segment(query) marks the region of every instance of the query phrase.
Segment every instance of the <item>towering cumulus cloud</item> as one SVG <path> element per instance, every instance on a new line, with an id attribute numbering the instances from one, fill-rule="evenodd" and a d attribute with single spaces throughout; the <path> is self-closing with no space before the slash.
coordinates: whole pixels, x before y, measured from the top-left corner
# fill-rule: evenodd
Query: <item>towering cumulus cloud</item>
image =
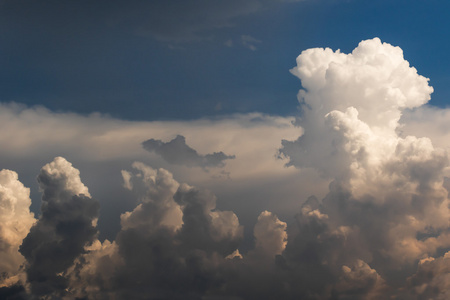
<path id="1" fill-rule="evenodd" d="M 298 197 L 289 221 L 281 214 L 258 209 L 251 224 L 256 224 L 244 232 L 243 224 L 249 224 L 248 220 L 238 219 L 238 213 L 218 208 L 228 207 L 210 191 L 179 182 L 177 173 L 135 161 L 129 169 L 121 171 L 125 198 L 136 207 L 120 215 L 120 227 L 113 241 L 98 239 L 96 225 L 99 206 L 80 179 L 79 171 L 63 158 L 58 157 L 41 169 L 38 180 L 42 193 L 42 214 L 37 222 L 29 211 L 29 191 L 18 181 L 16 172 L 0 171 L 0 250 L 2 271 L 0 297 L 24 297 L 50 299 L 411 299 L 448 299 L 450 284 L 450 216 L 448 192 L 449 160 L 446 150 L 434 146 L 431 139 L 404 134 L 421 123 L 412 114 L 402 119 L 406 110 L 420 107 L 428 101 L 433 90 L 428 83 L 403 57 L 403 50 L 375 39 L 364 41 L 350 54 L 320 48 L 306 50 L 298 58 L 292 73 L 300 78 L 304 89 L 299 92 L 301 115 L 295 123 L 304 133 L 295 140 L 282 140 L 278 155 L 283 161 L 268 157 L 300 175 L 324 179 L 329 185 L 319 196 Z M 153 139 L 143 143 L 144 148 L 158 153 L 169 162 L 205 167 L 222 166 L 225 155 L 202 156 L 186 145 L 184 137 L 180 136 L 167 143 Z M 238 189 L 233 195 L 245 206 L 250 193 L 240 193 Z M 228 165 L 239 169 L 241 161 L 238 154 Z M 282 202 L 283 193 L 279 192 L 279 198 L 261 200 Z M 401 123 L 413 119 L 412 127 Z M 250 147 L 249 152 L 257 152 L 258 147 Z"/>
<path id="2" fill-rule="evenodd" d="M 133 163 L 136 172 L 123 172 L 126 185 L 137 193 L 140 203 L 133 211 L 122 215 L 122 231 L 118 233 L 117 243 L 125 264 L 117 273 L 126 289 L 123 293 L 135 299 L 144 299 L 149 296 L 176 299 L 196 298 L 223 280 L 220 265 L 224 258 L 236 250 L 242 237 L 242 229 L 234 212 L 215 210 L 216 198 L 210 192 L 202 191 L 190 186 L 176 182 L 168 171 L 163 169 L 155 170 L 141 163 Z M 136 282 L 136 277 L 141 279 Z"/>
<path id="3" fill-rule="evenodd" d="M 23 241 L 20 251 L 27 261 L 26 268 L 27 278 L 31 286 L 31 291 L 35 296 L 44 297 L 49 295 L 60 297 L 65 295 L 67 287 L 67 280 L 64 274 L 73 263 L 76 258 L 85 251 L 84 247 L 93 242 L 97 232 L 95 225 L 98 215 L 99 203 L 91 198 L 87 188 L 80 180 L 79 171 L 63 158 L 58 157 L 42 168 L 37 180 L 43 193 L 41 210 L 42 214 Z"/>
<path id="4" fill-rule="evenodd" d="M 24 263 L 24 258 L 19 252 L 19 247 L 35 221 L 33 214 L 28 210 L 31 204 L 30 193 L 29 189 L 25 187 L 18 179 L 17 173 L 9 170 L 2 170 L 0 173 L 0 275 L 0 287 L 8 286 L 18 283 L 23 278 L 20 266 Z"/>
<path id="5" fill-rule="evenodd" d="M 327 49 L 311 49 L 304 52 L 297 59 L 298 66 L 291 71 L 300 78 L 305 89 L 300 91 L 299 96 L 303 114 L 296 123 L 304 128 L 305 134 L 295 141 L 283 141 L 283 147 L 280 152 L 289 159 L 287 165 L 314 168 L 324 176 L 332 179 L 329 193 L 321 203 L 308 200 L 298 218 L 301 230 L 307 230 L 313 248 L 305 248 L 304 252 L 314 250 L 314 259 L 318 268 L 324 270 L 323 278 L 341 278 L 332 291 L 337 293 L 378 292 L 383 285 L 379 275 L 391 286 L 401 285 L 416 267 L 418 261 L 438 254 L 450 246 L 449 231 L 449 207 L 448 192 L 443 186 L 445 170 L 448 165 L 447 153 L 441 149 L 435 149 L 428 138 L 417 138 L 413 136 L 400 137 L 396 132 L 403 109 L 421 106 L 428 101 L 433 90 L 428 85 L 428 80 L 417 73 L 404 59 L 400 48 L 383 43 L 378 38 L 363 42 L 349 55 Z M 306 257 L 290 242 L 285 252 L 300 261 Z M 367 274 L 367 284 L 350 284 L 349 279 L 359 277 L 360 282 L 364 276 L 355 276 L 351 273 Z M 304 239 L 301 234 L 297 239 Z"/>

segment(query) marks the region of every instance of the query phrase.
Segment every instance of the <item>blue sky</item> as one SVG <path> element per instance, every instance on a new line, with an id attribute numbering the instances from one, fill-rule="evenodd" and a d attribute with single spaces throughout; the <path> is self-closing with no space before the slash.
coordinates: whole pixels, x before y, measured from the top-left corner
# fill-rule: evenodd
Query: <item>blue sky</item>
<path id="1" fill-rule="evenodd" d="M 0 100 L 4 102 L 14 101 L 31 105 L 41 104 L 53 110 L 84 113 L 99 112 L 130 120 L 189 119 L 239 112 L 243 113 L 256 111 L 281 115 L 296 114 L 296 95 L 301 83 L 287 71 L 295 65 L 295 59 L 303 50 L 314 47 L 329 47 L 349 53 L 361 40 L 375 37 L 402 48 L 408 61 L 423 75 L 431 79 L 431 84 L 435 89 L 431 104 L 446 107 L 450 91 L 447 54 L 450 46 L 448 40 L 449 23 L 448 12 L 450 5 L 445 1 L 375 1 L 353 0 L 255 1 L 231 1 L 225 8 L 220 6 L 221 1 L 192 1 L 183 8 L 180 1 L 171 1 L 165 6 L 162 1 L 130 1 L 126 4 L 119 1 L 4 1 L 1 8 L 0 54 L 2 58 L 0 68 Z M 243 44 L 245 37 L 253 39 L 253 50 Z"/>

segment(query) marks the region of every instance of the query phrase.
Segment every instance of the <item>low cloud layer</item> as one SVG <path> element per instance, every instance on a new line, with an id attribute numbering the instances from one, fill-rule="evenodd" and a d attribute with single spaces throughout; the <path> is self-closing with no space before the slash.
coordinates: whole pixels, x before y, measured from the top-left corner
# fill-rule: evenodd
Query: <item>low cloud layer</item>
<path id="1" fill-rule="evenodd" d="M 177 135 L 174 139 L 168 142 L 164 142 L 160 140 L 150 139 L 142 143 L 143 148 L 149 152 L 153 152 L 161 156 L 166 162 L 173 164 L 184 165 L 190 167 L 200 167 L 204 168 L 213 167 L 225 167 L 225 160 L 234 159 L 235 155 L 225 155 L 222 151 L 211 154 L 202 155 L 198 154 L 196 150 L 187 145 L 185 137 L 181 135 Z"/>
<path id="2" fill-rule="evenodd" d="M 278 161 L 275 149 L 268 147 L 260 161 L 252 161 L 253 170 L 242 170 L 240 153 L 247 159 L 258 154 L 259 147 L 246 144 L 229 164 L 244 184 L 255 184 L 251 191 L 240 189 L 239 183 L 230 182 L 236 201 L 222 201 L 212 191 L 181 181 L 182 170 L 151 166 L 146 162 L 125 163 L 115 169 L 122 179 L 120 186 L 131 207 L 120 214 L 120 229 L 112 239 L 98 239 L 97 221 L 99 206 L 81 180 L 84 176 L 65 159 L 59 156 L 41 169 L 38 179 L 42 196 L 41 215 L 37 221 L 29 211 L 30 201 L 28 191 L 19 181 L 16 173 L 8 170 L 0 171 L 1 239 L 9 242 L 1 250 L 2 259 L 13 263 L 0 265 L 4 270 L 0 293 L 23 297 L 62 297 L 66 299 L 389 299 L 448 299 L 450 255 L 449 162 L 447 150 L 450 146 L 433 131 L 429 138 L 424 131 L 415 137 L 414 129 L 422 123 L 428 128 L 433 128 L 432 116 L 440 116 L 438 124 L 446 124 L 448 112 L 424 108 L 433 90 L 425 79 L 404 59 L 402 50 L 376 38 L 361 42 L 351 54 L 318 48 L 302 52 L 292 73 L 300 78 L 304 88 L 298 95 L 303 114 L 295 121 L 297 136 L 279 137 Z M 153 139 L 144 143 L 169 162 L 197 165 L 206 158 L 187 145 L 183 136 L 166 143 Z M 306 196 L 289 189 L 296 202 L 285 201 L 284 184 L 290 176 L 304 181 L 295 182 L 306 189 L 308 176 L 318 190 L 318 194 Z M 259 129 L 271 122 L 262 117 L 260 126 L 254 118 L 240 127 L 270 139 L 270 131 Z M 268 168 L 257 168 L 267 160 L 274 166 L 284 163 L 288 167 L 270 174 L 281 182 L 266 181 L 262 173 L 275 171 Z M 261 208 L 262 203 L 274 203 L 273 207 L 285 205 L 291 214 L 286 220 L 277 213 Z M 229 145 L 238 135 L 224 134 L 216 145 Z M 105 130 L 98 128 L 98 134 L 105 142 L 116 139 Z M 20 217 L 29 222 L 17 230 L 12 222 Z M 254 212 L 252 221 L 243 213 L 248 206 Z M 116 136 L 127 125 L 114 123 Z M 278 197 L 267 200 L 272 186 Z M 160 136 L 168 136 L 167 127 L 161 126 Z M 222 191 L 205 179 L 205 185 Z M 196 173 L 193 167 L 184 178 Z M 21 203 L 19 212 L 14 204 Z M 261 201 L 252 200 L 257 194 Z"/>

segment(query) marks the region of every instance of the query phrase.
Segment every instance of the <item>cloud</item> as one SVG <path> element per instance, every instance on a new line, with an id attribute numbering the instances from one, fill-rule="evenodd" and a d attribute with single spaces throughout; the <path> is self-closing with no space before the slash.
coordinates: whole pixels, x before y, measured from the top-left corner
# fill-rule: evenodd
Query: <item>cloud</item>
<path id="1" fill-rule="evenodd" d="M 222 152 L 214 152 L 213 154 L 199 155 L 196 150 L 189 147 L 186 143 L 185 137 L 181 135 L 177 135 L 174 139 L 166 143 L 160 140 L 150 139 L 142 143 L 143 148 L 149 152 L 153 152 L 159 155 L 166 161 L 173 164 L 185 165 L 191 167 L 195 166 L 204 168 L 211 167 L 224 167 L 225 165 L 224 160 L 230 159 L 234 159 L 235 155 L 227 155 Z"/>
<path id="2" fill-rule="evenodd" d="M 221 275 L 216 273 L 217 265 L 237 249 L 243 233 L 236 215 L 229 211 L 216 210 L 215 197 L 210 193 L 175 181 L 170 173 L 163 169 L 155 170 L 141 163 L 134 163 L 135 172 L 130 175 L 134 182 L 132 187 L 138 197 L 138 206 L 131 212 L 124 213 L 121 217 L 122 229 L 118 234 L 116 242 L 123 263 L 118 266 L 114 275 L 117 280 L 112 292 L 122 291 L 122 296 L 136 299 L 147 298 L 152 295 L 177 299 L 190 298 L 195 299 L 219 280 Z M 160 288 L 165 285 L 167 289 Z M 137 276 L 140 280 L 134 280 Z"/>
<path id="3" fill-rule="evenodd" d="M 8 170 L 1 170 L 0 173 L 0 269 L 1 273 L 0 280 L 0 288 L 13 285 L 20 281 L 23 281 L 23 274 L 21 267 L 25 260 L 19 252 L 19 247 L 35 221 L 34 214 L 30 212 L 29 208 L 31 204 L 30 193 L 29 189 L 25 187 L 18 179 L 18 173 Z"/>
<path id="4" fill-rule="evenodd" d="M 302 130 L 292 126 L 293 117 L 272 116 L 256 113 L 231 115 L 213 119 L 203 119 L 188 121 L 163 121 L 147 122 L 127 121 L 116 119 L 96 113 L 86 116 L 70 113 L 57 113 L 40 106 L 30 107 L 15 103 L 0 103 L 0 125 L 11 129 L 11 131 L 0 133 L 0 140 L 4 145 L 2 159 L 4 166 L 10 161 L 20 160 L 29 164 L 34 162 L 30 159 L 33 155 L 34 160 L 46 161 L 62 153 L 73 160 L 88 162 L 104 162 L 113 163 L 119 161 L 139 160 L 162 166 L 173 171 L 177 165 L 163 164 L 157 155 L 151 157 L 142 148 L 142 141 L 147 140 L 150 134 L 156 140 L 168 140 L 178 134 L 186 138 L 190 146 L 201 153 L 213 153 L 219 149 L 226 153 L 235 153 L 236 158 L 228 161 L 227 166 L 235 176 L 251 178 L 257 174 L 263 176 L 268 172 L 292 173 L 292 171 L 286 170 L 279 161 L 264 158 L 273 156 L 280 144 L 280 138 L 295 138 Z M 210 177 L 198 170 L 193 179 Z M 195 169 L 190 170 L 186 177 L 177 169 L 178 175 L 188 179 Z M 261 149 L 256 153 L 252 150 L 256 148 Z"/>
<path id="5" fill-rule="evenodd" d="M 282 254 L 286 246 L 287 242 L 287 235 L 286 231 L 287 225 L 286 223 L 279 220 L 273 213 L 267 211 L 263 211 L 259 216 L 256 224 L 254 230 L 255 241 L 255 245 L 256 251 L 259 251 L 270 257 Z"/>
<path id="6" fill-rule="evenodd" d="M 251 36 L 247 35 L 242 35 L 241 38 L 242 45 L 246 48 L 250 50 L 255 51 L 257 50 L 257 48 L 255 44 L 257 44 L 261 43 L 261 41 Z"/>
<path id="7" fill-rule="evenodd" d="M 121 224 L 123 229 L 142 227 L 150 230 L 159 226 L 164 226 L 174 231 L 180 228 L 183 223 L 182 218 L 183 214 L 179 205 L 174 201 L 173 197 L 179 187 L 179 183 L 173 179 L 172 175 L 168 171 L 163 169 L 155 170 L 142 163 L 136 162 L 132 165 L 137 172 L 134 173 L 122 170 L 122 174 L 126 188 L 135 192 L 139 199 L 139 204 L 132 212 L 128 212 L 121 215 Z"/>
<path id="8" fill-rule="evenodd" d="M 450 295 L 449 291 L 450 285 L 450 252 L 446 252 L 443 256 L 438 258 L 428 257 L 419 261 L 417 273 L 412 276 L 408 279 L 410 294 L 417 295 L 422 299 L 447 299 Z"/>
<path id="9" fill-rule="evenodd" d="M 86 169 L 108 179 L 107 188 L 121 194 L 128 206 L 116 216 L 121 225 L 113 239 L 98 240 L 98 203 L 89 196 L 95 193 L 81 182 L 79 172 L 64 158 L 58 157 L 41 169 L 38 179 L 42 194 L 42 215 L 32 228 L 26 227 L 9 244 L 18 248 L 20 236 L 25 237 L 19 251 L 25 259 L 26 277 L 8 281 L 0 292 L 40 296 L 95 299 L 161 299 L 386 299 L 444 299 L 448 297 L 448 264 L 450 244 L 449 174 L 448 143 L 435 131 L 428 137 L 424 128 L 417 137 L 412 132 L 422 124 L 428 130 L 447 124 L 447 111 L 423 107 L 433 90 L 428 83 L 403 57 L 402 49 L 375 39 L 364 41 L 350 54 L 319 48 L 302 51 L 292 72 L 300 78 L 304 88 L 299 94 L 301 115 L 293 122 L 302 129 L 290 126 L 291 119 L 266 116 L 258 114 L 233 116 L 218 120 L 202 120 L 187 122 L 125 122 L 101 116 L 82 117 L 71 114 L 58 114 L 42 109 L 2 105 L 0 122 L 7 122 L 17 133 L 13 136 L 0 133 L 0 140 L 6 141 L 3 157 L 22 159 L 33 146 L 38 158 L 56 150 L 65 152 L 87 165 Z M 237 156 L 226 165 L 233 174 L 232 181 L 212 178 L 197 168 L 183 168 L 167 162 L 160 156 L 150 157 L 139 144 L 150 131 L 161 154 L 172 151 L 170 158 L 197 162 L 206 158 L 185 143 L 185 135 L 195 148 L 207 154 L 219 149 Z M 6 196 L 2 203 L 11 203 L 18 198 L 25 208 L 21 214 L 12 216 L 10 207 L 5 215 L 15 219 L 24 214 L 32 223 L 34 219 L 28 210 L 29 196 L 13 171 L 1 171 L 0 184 Z M 106 161 L 111 168 L 95 173 L 99 162 Z M 7 256 L 16 257 L 18 262 L 11 267 L 15 276 L 21 257 L 5 252 Z M 166 143 L 161 141 L 180 132 L 184 135 Z M 98 176 L 91 174 L 93 187 L 98 186 Z M 101 202 L 104 209 L 111 205 L 111 199 Z M 110 180 L 114 175 L 116 171 L 120 182 Z M 277 146 L 282 160 L 275 158 Z M 38 132 L 53 132 L 44 136 Z"/>
<path id="10" fill-rule="evenodd" d="M 300 91 L 299 100 L 303 109 L 303 114 L 296 124 L 304 128 L 305 134 L 295 141 L 284 141 L 280 153 L 287 158 L 289 166 L 316 168 L 324 177 L 333 178 L 328 195 L 319 203 L 311 207 L 306 205 L 299 224 L 309 224 L 303 230 L 308 230 L 315 248 L 317 264 L 326 262 L 325 274 L 340 273 L 339 269 L 333 270 L 331 266 L 348 266 L 347 260 L 356 266 L 371 265 L 366 274 L 382 274 L 383 278 L 373 275 L 371 281 L 377 283 L 373 288 L 377 290 L 405 276 L 419 259 L 436 254 L 438 250 L 450 247 L 448 235 L 449 202 L 444 184 L 444 177 L 448 163 L 448 155 L 443 149 L 435 148 L 427 137 L 398 136 L 399 120 L 404 110 L 417 107 L 427 102 L 433 89 L 428 86 L 428 81 L 404 60 L 401 49 L 375 39 L 362 42 L 350 55 L 328 49 L 312 49 L 304 51 L 297 59 L 297 66 L 291 72 L 300 78 L 305 89 Z M 298 252 L 295 245 L 288 243 L 285 253 Z M 340 269 L 345 272 L 338 276 L 343 278 L 352 272 L 351 267 Z M 340 291 L 336 285 L 335 292 L 345 294 L 352 290 Z M 294 256 L 297 260 L 302 258 L 298 254 Z"/>
<path id="11" fill-rule="evenodd" d="M 251 227 L 261 211 L 268 210 L 274 212 L 281 218 L 290 215 L 297 202 L 312 193 L 321 196 L 328 183 L 309 170 L 301 171 L 284 167 L 284 162 L 276 159 L 275 154 L 281 145 L 281 139 L 294 139 L 303 131 L 291 125 L 294 118 L 267 115 L 258 113 L 230 115 L 211 119 L 207 118 L 187 121 L 162 121 L 148 122 L 126 121 L 99 114 L 83 115 L 68 113 L 54 112 L 40 106 L 30 107 L 14 103 L 2 103 L 0 107 L 0 125 L 10 130 L 0 132 L 0 142 L 3 146 L 0 162 L 3 167 L 14 170 L 20 174 L 21 181 L 31 190 L 32 205 L 31 210 L 38 214 L 40 194 L 36 185 L 36 172 L 47 162 L 59 155 L 74 163 L 83 175 L 83 182 L 102 206 L 102 215 L 98 223 L 101 239 L 106 238 L 113 241 L 120 226 L 120 214 L 134 208 L 128 192 L 124 189 L 120 170 L 127 170 L 133 161 L 141 161 L 155 169 L 163 168 L 174 174 L 177 181 L 208 189 L 218 196 L 221 207 L 233 211 L 240 216 L 241 223 Z M 144 150 L 141 143 L 150 137 L 164 141 L 169 141 L 178 134 L 183 135 L 188 140 L 188 145 L 202 155 L 222 151 L 226 154 L 236 155 L 235 159 L 226 160 L 226 168 L 209 168 L 207 173 L 203 168 L 193 168 L 167 163 L 160 155 L 151 155 Z"/>
<path id="12" fill-rule="evenodd" d="M 18 284 L 19 285 L 15 285 L 6 287 L 0 287 L 0 295 L 1 299 L 15 299 L 19 300 L 23 299 L 27 299 L 28 297 L 24 287 L 23 286 Z"/>
<path id="13" fill-rule="evenodd" d="M 85 247 L 94 241 L 97 234 L 96 224 L 99 207 L 98 202 L 91 198 L 87 188 L 83 185 L 79 177 L 79 171 L 62 157 L 56 157 L 53 161 L 42 168 L 38 177 L 38 181 L 43 194 L 41 207 L 42 215 L 24 239 L 19 251 L 25 258 L 27 262 L 25 266 L 28 281 L 31 285 L 32 294 L 41 297 L 50 295 L 60 297 L 65 295 L 68 283 L 63 274 L 73 263 L 75 259 L 85 251 Z"/>
<path id="14" fill-rule="evenodd" d="M 384 138 L 396 138 L 394 130 L 397 126 L 402 110 L 420 106 L 428 101 L 433 90 L 428 84 L 428 79 L 417 74 L 417 70 L 406 61 L 400 48 L 383 43 L 377 39 L 362 42 L 351 54 L 345 54 L 338 51 L 334 52 L 330 49 L 306 49 L 297 59 L 297 66 L 290 71 L 301 79 L 304 90 L 300 90 L 298 97 L 301 104 L 303 116 L 296 123 L 305 129 L 305 134 L 294 142 L 283 141 L 283 147 L 281 153 L 289 157 L 288 165 L 307 167 L 312 166 L 319 169 L 323 175 L 334 177 L 351 163 L 345 151 L 339 151 L 338 147 L 356 147 L 351 151 L 358 152 L 358 144 L 350 145 L 353 141 L 357 142 L 365 140 L 372 143 L 366 151 L 377 150 L 382 151 L 377 144 L 376 136 Z M 357 126 L 354 130 L 346 127 Z M 340 155 L 340 159 L 335 159 L 335 155 Z M 344 145 L 348 139 L 350 144 Z"/>

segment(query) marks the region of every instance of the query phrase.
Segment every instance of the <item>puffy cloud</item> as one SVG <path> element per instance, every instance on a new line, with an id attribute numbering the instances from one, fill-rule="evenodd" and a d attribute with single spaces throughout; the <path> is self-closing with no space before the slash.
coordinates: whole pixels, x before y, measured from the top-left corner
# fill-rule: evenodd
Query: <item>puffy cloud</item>
<path id="1" fill-rule="evenodd" d="M 254 230 L 254 234 L 256 242 L 256 251 L 260 251 L 269 256 L 273 256 L 281 254 L 284 250 L 286 246 L 287 242 L 287 235 L 286 231 L 287 225 L 286 223 L 279 220 L 272 212 L 264 211 L 259 215 L 258 220 L 255 226 Z"/>
<path id="2" fill-rule="evenodd" d="M 352 299 L 356 298 L 373 299 L 378 299 L 383 298 L 387 286 L 386 286 L 384 281 L 379 274 L 362 260 L 356 260 L 351 267 L 346 265 L 342 266 L 342 271 L 338 282 L 332 291 L 335 295 L 339 295 L 341 299 Z"/>
<path id="3" fill-rule="evenodd" d="M 334 177 L 345 172 L 352 163 L 351 159 L 364 158 L 364 151 L 371 151 L 373 155 L 383 155 L 386 147 L 391 151 L 395 146 L 396 136 L 395 132 L 402 109 L 417 107 L 427 102 L 433 90 L 428 84 L 428 79 L 418 75 L 416 70 L 404 59 L 402 49 L 395 47 L 375 39 L 361 42 L 351 54 L 345 54 L 338 51 L 334 52 L 330 49 L 306 49 L 297 59 L 297 66 L 290 71 L 301 79 L 304 89 L 299 92 L 299 99 L 302 109 L 302 116 L 297 121 L 297 125 L 302 126 L 306 132 L 295 142 L 283 141 L 282 154 L 289 157 L 288 165 L 318 168 L 324 175 Z M 351 149 L 340 149 L 348 143 L 358 142 L 363 138 L 370 142 L 372 147 L 366 147 L 359 152 L 357 148 Z M 383 143 L 379 144 L 377 139 L 383 139 Z"/>
<path id="4" fill-rule="evenodd" d="M 185 136 L 177 135 L 174 139 L 168 142 L 164 142 L 160 140 L 150 139 L 142 143 L 143 147 L 149 152 L 153 152 L 159 155 L 166 161 L 173 164 L 177 164 L 189 166 L 189 167 L 196 166 L 204 168 L 211 167 L 222 167 L 225 165 L 224 160 L 230 159 L 234 159 L 235 155 L 225 155 L 222 151 L 212 153 L 214 154 L 199 155 L 196 150 L 189 147 L 186 143 Z"/>
<path id="5" fill-rule="evenodd" d="M 408 280 L 410 292 L 410 298 L 415 296 L 420 299 L 435 299 L 440 300 L 447 299 L 450 295 L 449 289 L 450 287 L 450 252 L 446 252 L 442 257 L 435 258 L 429 257 L 420 260 L 417 273 L 410 277 Z"/>
<path id="6" fill-rule="evenodd" d="M 139 205 L 131 212 L 127 212 L 121 215 L 121 224 L 123 229 L 134 228 L 141 228 L 144 230 L 154 230 L 161 226 L 169 227 L 173 232 L 180 228 L 183 223 L 182 219 L 183 215 L 180 206 L 175 202 L 173 198 L 179 186 L 178 182 L 174 180 L 171 173 L 163 169 L 155 170 L 140 162 L 136 162 L 132 165 L 137 172 L 133 173 L 123 170 L 122 173 L 124 179 L 125 185 L 128 189 L 133 190 L 139 199 Z"/>
<path id="7" fill-rule="evenodd" d="M 19 252 L 19 247 L 35 221 L 34 214 L 28 210 L 31 204 L 30 191 L 18 179 L 17 173 L 9 170 L 2 170 L 0 173 L 0 275 L 0 287 L 13 285 L 22 279 L 23 280 L 20 268 L 24 262 L 24 258 Z"/>
<path id="8" fill-rule="evenodd" d="M 215 210 L 216 206 L 216 199 L 214 195 L 209 192 L 196 189 L 185 184 L 182 184 L 174 197 L 175 201 L 183 208 L 183 226 L 181 229 L 181 233 L 184 244 L 189 245 L 193 248 L 200 247 L 206 250 L 212 250 L 219 253 L 225 257 L 232 253 L 237 248 L 242 237 L 243 231 L 239 223 L 237 216 L 231 211 L 223 211 Z"/>
<path id="9" fill-rule="evenodd" d="M 439 108 L 427 105 L 426 105 L 413 109 L 404 111 L 400 121 L 400 125 L 397 129 L 398 134 L 403 137 L 410 135 L 429 138 L 435 146 L 449 150 L 450 147 L 449 140 L 450 137 L 448 129 L 450 118 L 450 110 L 447 108 Z"/>
<path id="10" fill-rule="evenodd" d="M 20 247 L 20 252 L 25 258 L 27 262 L 26 267 L 27 279 L 31 286 L 31 292 L 35 295 L 42 297 L 47 295 L 62 296 L 66 293 L 67 279 L 64 274 L 80 254 L 84 253 L 86 246 L 93 242 L 97 234 L 95 224 L 98 217 L 99 203 L 90 197 L 87 187 L 83 185 L 79 177 L 79 171 L 72 166 L 68 161 L 61 157 L 56 157 L 52 162 L 45 165 L 38 176 L 38 181 L 43 194 L 41 210 L 42 214 L 37 223 L 33 226 Z"/>
<path id="11" fill-rule="evenodd" d="M 429 138 L 399 135 L 403 129 L 399 122 L 404 110 L 419 107 L 427 102 L 433 89 L 428 86 L 428 80 L 418 74 L 403 57 L 401 49 L 375 39 L 362 42 L 350 55 L 328 49 L 308 49 L 297 58 L 297 67 L 291 70 L 293 74 L 299 77 L 305 90 L 300 90 L 299 97 L 303 113 L 296 123 L 304 129 L 305 133 L 295 141 L 284 141 L 279 153 L 288 158 L 288 165 L 315 168 L 326 178 L 333 178 L 329 193 L 320 204 L 311 205 L 307 202 L 302 210 L 298 242 L 288 243 L 286 251 L 294 261 L 302 260 L 295 250 L 306 251 L 304 247 L 308 234 L 316 250 L 314 256 L 318 265 L 325 261 L 327 266 L 322 276 L 339 276 L 344 283 L 355 270 L 348 264 L 362 268 L 375 284 L 374 291 L 385 285 L 394 284 L 411 273 L 416 262 L 421 258 L 436 254 L 438 250 L 449 248 L 448 231 L 450 215 L 448 193 L 444 186 L 444 177 L 449 164 L 446 150 L 435 148 Z M 345 294 L 341 284 L 332 287 L 334 292 Z M 348 291 L 366 285 L 353 282 Z M 334 267 L 342 265 L 344 273 L 340 275 Z"/>
<path id="12" fill-rule="evenodd" d="M 124 213 L 121 217 L 122 229 L 118 234 L 116 242 L 121 261 L 114 276 L 114 284 L 109 291 L 136 299 L 152 297 L 167 297 L 175 299 L 190 298 L 195 299 L 222 280 L 222 276 L 218 270 L 229 255 L 235 252 L 243 236 L 243 232 L 237 217 L 233 212 L 216 210 L 215 195 L 175 181 L 170 173 L 163 169 L 155 170 L 141 163 L 134 163 L 135 173 L 129 172 L 125 179 L 131 178 L 132 188 L 138 199 L 138 206 L 131 212 Z M 136 281 L 136 277 L 141 279 Z"/>
<path id="13" fill-rule="evenodd" d="M 118 248 L 116 243 L 105 240 L 102 244 L 99 240 L 95 240 L 92 244 L 85 248 L 86 252 L 80 255 L 66 273 L 69 281 L 66 298 L 70 299 L 73 298 L 79 299 L 88 296 L 89 299 L 110 299 L 115 297 L 115 293 L 111 292 L 113 290 L 115 282 L 115 275 L 118 269 L 123 266 L 123 260 L 119 253 Z"/>
<path id="14" fill-rule="evenodd" d="M 0 105 L 0 125 L 10 130 L 0 132 L 0 142 L 3 146 L 0 161 L 2 167 L 12 169 L 18 172 L 23 183 L 31 189 L 31 199 L 40 197 L 35 178 L 37 170 L 56 156 L 63 156 L 76 165 L 83 175 L 83 182 L 90 187 L 89 191 L 102 204 L 102 217 L 98 225 L 102 238 L 113 240 L 120 227 L 120 214 L 134 208 L 124 187 L 120 170 L 127 169 L 133 161 L 142 161 L 156 169 L 163 168 L 177 175 L 177 180 L 210 190 L 220 199 L 219 204 L 223 209 L 232 210 L 240 217 L 241 223 L 252 228 L 259 213 L 268 209 L 283 218 L 291 213 L 292 206 L 312 193 L 321 196 L 328 183 L 309 170 L 301 171 L 291 168 L 285 168 L 283 161 L 276 159 L 275 154 L 280 146 L 282 138 L 293 139 L 303 131 L 292 125 L 293 117 L 270 116 L 258 113 L 224 116 L 219 118 L 184 121 L 166 121 L 144 122 L 118 120 L 104 115 L 96 114 L 84 116 L 71 113 L 52 112 L 42 107 L 30 107 L 12 103 Z M 168 163 L 159 156 L 150 154 L 142 148 L 142 141 L 147 140 L 149 136 L 159 140 L 167 141 L 179 134 L 185 136 L 189 146 L 204 154 L 222 151 L 226 154 L 234 154 L 237 158 L 227 160 L 225 168 L 209 168 L 207 173 L 203 168 L 189 168 L 183 165 L 176 165 Z M 32 201 L 31 211 L 39 212 L 39 202 Z M 270 199 L 280 199 L 276 203 Z"/>
<path id="15" fill-rule="evenodd" d="M 19 131 L 4 148 L 8 156 L 26 157 L 20 145 L 66 149 L 51 139 L 56 135 L 64 140 L 79 137 L 77 142 L 66 145 L 77 159 L 93 164 L 98 161 L 121 161 L 110 168 L 123 176 L 118 186 L 130 207 L 120 217 L 120 229 L 115 239 L 98 241 L 95 225 L 98 207 L 79 177 L 79 172 L 64 159 L 58 158 L 43 167 L 38 178 L 43 195 L 42 216 L 24 240 L 20 250 L 27 260 L 26 269 L 32 294 L 53 297 L 100 299 L 112 298 L 153 299 L 385 299 L 448 299 L 448 251 L 450 247 L 448 155 L 445 149 L 448 144 L 434 133 L 428 138 L 424 129 L 415 137 L 414 130 L 423 121 L 427 128 L 434 128 L 430 120 L 435 116 L 445 127 L 447 113 L 420 106 L 429 100 L 432 88 L 403 57 L 401 49 L 375 39 L 362 42 L 351 54 L 325 49 L 308 49 L 300 55 L 292 72 L 301 79 L 304 89 L 298 94 L 303 114 L 294 123 L 303 129 L 290 126 L 292 119 L 266 116 L 258 114 L 233 116 L 219 120 L 202 120 L 187 122 L 124 122 L 101 116 L 83 117 L 9 105 L 0 110 Z M 177 152 L 188 153 L 197 160 L 202 157 L 194 149 L 210 154 L 217 149 L 236 154 L 236 158 L 227 162 L 227 169 L 232 175 L 230 180 L 219 180 L 199 169 L 173 165 L 157 157 L 150 157 L 140 144 L 150 132 L 161 149 L 169 144 L 161 141 L 179 134 Z M 37 129 L 56 128 L 55 135 L 39 140 L 25 124 L 36 124 Z M 283 168 L 283 161 L 275 159 L 276 148 L 284 137 L 278 156 L 287 158 L 287 165 L 297 168 Z M 0 293 L 24 293 L 24 287 L 13 285 Z M 243 226 L 254 225 L 252 247 L 250 231 L 244 233 Z M 270 210 L 284 206 L 284 214 Z M 192 147 L 187 146 L 181 135 L 186 137 Z M 82 135 L 85 128 L 93 129 Z M 21 188 L 13 188 L 18 195 Z"/>

